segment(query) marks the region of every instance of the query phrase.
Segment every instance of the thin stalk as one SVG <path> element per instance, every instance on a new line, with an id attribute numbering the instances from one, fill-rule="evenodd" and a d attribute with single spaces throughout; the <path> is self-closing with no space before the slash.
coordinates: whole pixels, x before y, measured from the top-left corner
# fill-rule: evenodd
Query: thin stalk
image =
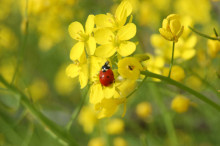
<path id="1" fill-rule="evenodd" d="M 174 126 L 172 120 L 171 116 L 168 110 L 163 102 L 161 98 L 160 91 L 159 93 L 157 86 L 156 88 L 155 84 L 150 84 L 150 86 L 149 87 L 156 101 L 156 102 L 160 108 L 161 110 L 161 114 L 163 118 L 165 125 L 168 135 L 169 139 L 170 139 L 171 143 L 172 146 L 177 146 L 178 144 L 177 136 L 176 135 Z"/>
<path id="2" fill-rule="evenodd" d="M 218 37 L 218 34 L 215 28 L 213 28 L 213 32 L 214 31 L 216 37 Z"/>
<path id="3" fill-rule="evenodd" d="M 169 73 L 168 77 L 170 78 L 172 68 L 173 64 L 174 56 L 175 42 L 173 41 L 172 51 L 172 55 L 170 67 Z"/>
<path id="4" fill-rule="evenodd" d="M 220 41 L 220 38 L 218 37 L 212 37 L 208 35 L 202 33 L 196 30 L 189 26 L 187 27 L 190 29 L 195 33 L 196 33 L 201 36 L 212 40 L 216 40 Z"/>
<path id="5" fill-rule="evenodd" d="M 185 91 L 190 93 L 204 102 L 208 104 L 217 110 L 220 111 L 220 105 L 217 104 L 211 100 L 207 97 L 200 93 L 180 83 L 167 77 L 157 74 L 147 71 L 143 71 L 145 72 L 140 72 L 143 74 L 149 77 L 151 77 L 159 79 L 168 83 L 169 84 L 173 85 L 183 90 L 185 90 Z"/>
<path id="6" fill-rule="evenodd" d="M 24 51 L 27 43 L 28 33 L 28 26 L 29 22 L 28 17 L 28 2 L 30 1 L 26 0 L 25 9 L 24 20 L 25 22 L 24 35 L 20 50 L 18 53 L 18 58 L 17 56 L 18 60 L 16 66 L 15 71 L 13 75 L 12 80 L 10 84 L 12 85 L 14 83 L 17 73 L 18 75 L 19 66 L 22 62 L 24 54 Z"/>
<path id="7" fill-rule="evenodd" d="M 39 111 L 36 108 L 28 99 L 25 94 L 15 87 L 16 86 L 10 85 L 0 74 L 0 82 L 1 82 L 10 90 L 15 93 L 19 95 L 20 97 L 21 102 L 26 109 L 28 109 L 28 110 L 32 115 L 33 116 L 43 125 L 59 139 L 59 142 L 64 143 L 64 142 L 69 145 L 77 145 L 77 144 L 73 137 L 68 133 L 66 133 L 66 131 L 61 128 L 63 127 L 61 127 L 49 119 L 45 116 Z"/>
<path id="8" fill-rule="evenodd" d="M 82 108 L 85 103 L 87 95 L 89 89 L 89 85 L 87 85 L 84 89 L 81 102 L 79 106 L 73 111 L 70 121 L 68 122 L 66 126 L 66 130 L 69 131 L 70 130 L 73 123 L 75 121 L 79 114 Z"/>

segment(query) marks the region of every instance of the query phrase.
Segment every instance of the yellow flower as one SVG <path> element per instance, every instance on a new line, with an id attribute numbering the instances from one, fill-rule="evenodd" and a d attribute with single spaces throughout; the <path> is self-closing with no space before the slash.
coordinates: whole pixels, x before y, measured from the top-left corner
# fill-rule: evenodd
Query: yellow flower
<path id="1" fill-rule="evenodd" d="M 170 75 L 171 79 L 181 82 L 179 81 L 182 81 L 185 77 L 185 72 L 184 71 L 180 66 L 174 65 L 172 68 L 171 77 Z M 164 68 L 163 71 L 163 75 L 168 76 L 169 72 L 169 68 Z"/>
<path id="2" fill-rule="evenodd" d="M 208 54 L 213 58 L 215 58 L 218 54 L 220 51 L 220 42 L 215 40 L 208 40 Z"/>
<path id="3" fill-rule="evenodd" d="M 102 46 L 97 47 L 95 54 L 96 56 L 108 58 L 112 56 L 116 51 L 122 56 L 127 56 L 132 54 L 136 49 L 136 44 L 128 40 L 134 37 L 136 33 L 136 25 L 133 23 L 129 23 L 124 26 L 122 26 L 117 32 L 115 36 L 115 34 L 111 29 L 107 28 L 98 29 L 95 33 L 94 36 L 98 45 L 99 44 Z"/>
<path id="4" fill-rule="evenodd" d="M 132 79 L 134 80 L 139 78 L 140 76 L 140 71 L 144 69 L 143 68 L 139 61 L 136 58 L 132 57 L 128 57 L 121 59 L 118 63 L 118 71 L 120 75 L 124 78 Z"/>
<path id="5" fill-rule="evenodd" d="M 117 111 L 118 107 L 120 104 L 124 104 L 124 111 L 123 116 L 126 110 L 126 98 L 112 98 L 108 99 L 104 98 L 101 102 L 96 104 L 95 107 L 96 110 L 99 111 L 98 115 L 98 119 L 104 118 L 106 117 L 110 117 Z"/>
<path id="6" fill-rule="evenodd" d="M 121 4 L 117 7 L 114 17 L 112 14 L 108 13 L 106 15 L 104 14 L 100 14 L 95 16 L 95 23 L 98 28 L 101 28 L 106 27 L 111 28 L 115 30 L 119 29 L 121 27 L 125 24 L 126 21 L 128 16 L 131 14 L 132 10 L 132 6 L 129 1 L 125 0 L 120 3 Z"/>
<path id="7" fill-rule="evenodd" d="M 78 76 L 79 76 L 79 80 L 80 82 L 81 88 L 83 88 L 87 85 L 88 81 L 88 67 L 87 63 L 83 63 L 83 64 L 77 61 L 75 61 L 75 62 L 71 64 L 66 68 L 66 72 L 67 76 L 72 77 L 70 78 L 74 78 Z"/>
<path id="8" fill-rule="evenodd" d="M 200 89 L 201 91 L 202 81 L 197 77 L 192 75 L 192 76 L 187 77 L 185 81 L 186 85 L 191 88 L 199 91 Z"/>
<path id="9" fill-rule="evenodd" d="M 46 82 L 44 80 L 40 79 L 36 79 L 36 81 L 35 79 L 29 87 L 29 90 L 31 95 L 30 96 L 34 102 L 35 102 L 45 97 L 46 97 L 46 96 L 49 92 L 48 86 Z"/>
<path id="10" fill-rule="evenodd" d="M 116 146 L 127 146 L 128 145 L 126 141 L 124 141 L 126 140 L 120 137 L 116 137 L 115 139 L 114 137 L 113 145 Z"/>
<path id="11" fill-rule="evenodd" d="M 165 64 L 165 60 L 160 56 L 154 56 L 150 54 L 147 54 L 150 56 L 150 60 L 145 61 L 142 63 L 144 67 L 145 68 L 150 71 L 156 73 L 161 74 L 161 71 Z"/>
<path id="12" fill-rule="evenodd" d="M 88 146 L 105 146 L 105 144 L 104 140 L 100 137 L 96 137 L 96 138 L 91 139 L 88 144 Z"/>
<path id="13" fill-rule="evenodd" d="M 182 95 L 178 95 L 172 100 L 171 107 L 172 109 L 177 112 L 180 113 L 186 112 L 188 109 L 190 104 L 190 100 L 184 96 Z"/>
<path id="14" fill-rule="evenodd" d="M 93 109 L 89 106 L 84 106 L 81 110 L 79 115 L 78 120 L 80 124 L 81 125 L 82 125 L 85 132 L 87 133 L 91 133 L 93 131 L 94 127 L 97 122 L 96 114 L 95 113 Z"/>
<path id="15" fill-rule="evenodd" d="M 163 27 L 159 29 L 160 34 L 166 39 L 170 41 L 172 41 L 177 42 L 180 36 L 182 35 L 184 27 L 180 25 L 182 24 L 180 23 L 179 19 L 179 16 L 176 14 L 170 14 L 167 18 L 163 20 L 162 26 Z"/>
<path id="16" fill-rule="evenodd" d="M 124 125 L 125 127 L 123 120 L 119 119 L 111 119 L 108 123 L 106 127 L 106 132 L 109 134 L 121 134 L 124 130 Z"/>
<path id="17" fill-rule="evenodd" d="M 184 60 L 188 60 L 195 56 L 196 53 L 195 46 L 197 42 L 197 38 L 195 35 L 191 35 L 191 36 L 184 38 L 180 38 L 176 44 L 175 47 L 175 51 L 174 58 L 177 59 Z M 151 43 L 155 49 L 155 53 L 159 56 L 163 57 L 165 60 L 169 60 L 171 57 L 172 51 L 171 46 L 172 48 L 172 44 L 163 39 L 160 35 L 154 34 L 151 37 Z"/>
<path id="18" fill-rule="evenodd" d="M 136 108 L 136 112 L 137 116 L 143 119 L 144 119 L 150 116 L 152 112 L 152 108 L 150 103 L 146 102 L 141 102 L 143 103 L 139 103 Z"/>
<path id="19" fill-rule="evenodd" d="M 84 29 L 81 23 L 80 23 L 76 21 L 71 23 L 68 28 L 70 36 L 74 39 L 78 41 L 80 41 L 74 45 L 71 50 L 71 59 L 74 60 L 79 60 L 81 63 L 80 57 L 85 53 L 84 48 L 86 48 L 86 51 L 88 55 L 93 55 L 95 51 L 96 47 L 96 42 L 92 34 L 94 27 L 94 15 L 89 15 L 86 22 L 85 27 L 85 31 Z"/>

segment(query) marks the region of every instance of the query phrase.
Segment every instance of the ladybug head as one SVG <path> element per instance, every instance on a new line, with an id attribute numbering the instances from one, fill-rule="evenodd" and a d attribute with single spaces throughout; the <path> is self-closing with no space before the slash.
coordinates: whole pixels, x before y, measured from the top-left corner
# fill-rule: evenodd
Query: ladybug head
<path id="1" fill-rule="evenodd" d="M 105 72 L 109 69 L 110 69 L 109 61 L 106 61 L 104 65 L 102 67 L 102 71 Z"/>

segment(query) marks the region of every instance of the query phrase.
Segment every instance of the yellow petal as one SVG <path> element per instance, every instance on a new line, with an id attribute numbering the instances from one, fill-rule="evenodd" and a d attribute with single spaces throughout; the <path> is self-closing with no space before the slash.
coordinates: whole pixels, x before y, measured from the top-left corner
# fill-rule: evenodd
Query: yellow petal
<path id="1" fill-rule="evenodd" d="M 196 45 L 197 41 L 197 37 L 195 35 L 191 35 L 187 40 L 185 43 L 185 44 L 188 48 L 192 48 Z"/>
<path id="2" fill-rule="evenodd" d="M 79 71 L 80 69 L 78 65 L 74 64 L 70 64 L 66 69 L 66 72 L 67 76 L 72 77 L 70 78 L 74 78 L 78 76 L 79 75 Z"/>
<path id="3" fill-rule="evenodd" d="M 136 49 L 136 47 L 135 43 L 129 41 L 125 41 L 121 43 L 117 51 L 120 55 L 124 57 L 127 56 L 131 55 Z"/>
<path id="4" fill-rule="evenodd" d="M 84 43 L 83 42 L 79 42 L 75 44 L 72 48 L 70 52 L 70 59 L 74 61 L 75 60 L 79 60 L 82 54 L 83 54 L 84 48 Z"/>
<path id="5" fill-rule="evenodd" d="M 112 15 L 98 14 L 100 15 L 96 15 L 95 18 L 95 23 L 97 27 L 112 27 L 114 23 L 114 19 L 113 19 Z"/>
<path id="6" fill-rule="evenodd" d="M 73 39 L 78 40 L 81 38 L 80 33 L 84 33 L 84 30 L 82 24 L 76 21 L 74 22 L 73 22 L 69 25 L 68 30 L 70 35 Z"/>
<path id="7" fill-rule="evenodd" d="M 167 19 L 164 19 L 162 23 L 162 28 L 163 28 L 167 30 L 169 29 L 169 23 Z"/>
<path id="8" fill-rule="evenodd" d="M 129 1 L 125 0 L 124 1 L 123 0 L 117 8 L 115 14 L 115 18 L 120 21 L 126 18 L 131 14 L 132 10 L 132 6 Z"/>
<path id="9" fill-rule="evenodd" d="M 89 56 L 94 55 L 94 54 L 96 47 L 96 42 L 94 37 L 89 37 L 89 38 L 87 42 L 87 48 L 86 46 L 87 53 Z"/>
<path id="10" fill-rule="evenodd" d="M 173 39 L 173 36 L 171 32 L 168 31 L 163 28 L 160 28 L 159 31 L 162 36 L 166 39 L 170 41 L 174 40 Z"/>
<path id="11" fill-rule="evenodd" d="M 113 56 L 116 51 L 115 46 L 114 48 L 113 44 L 105 44 L 107 45 L 102 45 L 97 48 L 95 52 L 95 55 L 99 57 L 109 58 L 110 56 L 111 58 L 112 54 Z"/>
<path id="12" fill-rule="evenodd" d="M 95 104 L 99 103 L 104 98 L 104 94 L 103 93 L 101 84 L 97 83 L 98 84 L 93 84 L 90 89 L 90 103 Z"/>
<path id="13" fill-rule="evenodd" d="M 79 79 L 81 87 L 81 89 L 85 87 L 87 85 L 88 81 L 88 68 L 87 64 L 84 64 L 83 66 L 82 64 L 79 75 Z"/>
<path id="14" fill-rule="evenodd" d="M 114 40 L 114 34 L 110 29 L 104 28 L 102 29 L 100 29 L 95 32 L 94 36 L 97 43 L 103 45 L 104 44 L 108 44 Z"/>
<path id="15" fill-rule="evenodd" d="M 176 35 L 180 30 L 181 26 L 180 21 L 177 19 L 173 19 L 175 20 L 171 20 L 170 23 L 170 27 L 172 34 Z"/>
<path id="16" fill-rule="evenodd" d="M 92 15 L 89 15 L 86 22 L 85 27 L 86 34 L 91 34 L 93 30 L 94 26 L 94 17 L 96 16 Z"/>
<path id="17" fill-rule="evenodd" d="M 167 16 L 167 18 L 169 21 L 175 19 L 179 19 L 179 15 L 177 14 L 169 14 L 171 15 Z"/>
<path id="18" fill-rule="evenodd" d="M 184 29 L 183 25 L 180 30 L 176 36 L 177 40 L 182 34 Z"/>
<path id="19" fill-rule="evenodd" d="M 103 90 L 105 98 L 110 99 L 108 98 L 112 98 L 115 93 L 115 86 L 113 83 L 112 85 L 107 87 L 103 87 Z"/>
<path id="20" fill-rule="evenodd" d="M 133 23 L 128 23 L 128 24 L 119 29 L 118 33 L 117 34 L 119 40 L 128 40 L 134 37 L 136 33 L 136 25 Z"/>

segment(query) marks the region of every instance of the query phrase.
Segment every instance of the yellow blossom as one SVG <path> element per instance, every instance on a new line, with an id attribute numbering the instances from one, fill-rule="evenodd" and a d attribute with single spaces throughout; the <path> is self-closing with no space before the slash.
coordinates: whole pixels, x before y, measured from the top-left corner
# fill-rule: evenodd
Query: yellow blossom
<path id="1" fill-rule="evenodd" d="M 180 38 L 178 42 L 177 44 L 176 42 L 175 49 L 174 58 L 177 59 L 181 60 L 179 61 L 188 60 L 195 56 L 196 53 L 195 46 L 197 42 L 197 38 L 195 35 L 191 35 L 184 38 Z M 155 52 L 158 56 L 162 57 L 166 60 L 168 60 L 171 58 L 172 50 L 173 49 L 169 49 L 172 47 L 172 44 L 163 39 L 160 35 L 154 34 L 151 37 L 151 43 L 155 48 Z"/>
<path id="2" fill-rule="evenodd" d="M 91 108 L 93 107 L 88 106 L 84 106 L 81 110 L 79 115 L 78 120 L 81 126 L 82 124 L 83 128 L 86 133 L 91 133 L 93 131 L 94 127 L 97 122 L 96 114 L 95 113 L 93 109 Z"/>
<path id="3" fill-rule="evenodd" d="M 210 56 L 210 57 L 214 58 L 219 54 L 220 50 L 220 41 L 212 40 L 208 40 L 207 45 L 208 43 L 208 53 Z"/>
<path id="4" fill-rule="evenodd" d="M 185 78 L 185 72 L 184 71 L 180 66 L 174 65 L 172 68 L 171 77 L 170 75 L 171 79 L 173 79 L 180 82 L 181 81 Z M 168 76 L 169 70 L 169 68 L 164 68 L 163 71 L 163 75 Z"/>
<path id="5" fill-rule="evenodd" d="M 96 56 L 108 58 L 112 56 L 116 51 L 122 56 L 127 56 L 132 54 L 136 49 L 136 45 L 134 42 L 128 41 L 135 36 L 136 32 L 136 25 L 133 23 L 129 23 L 124 26 L 122 26 L 117 32 L 115 36 L 114 32 L 111 29 L 107 28 L 98 29 L 95 33 L 94 37 L 95 37 L 97 43 L 101 45 L 102 46 L 97 47 L 95 54 Z"/>
<path id="6" fill-rule="evenodd" d="M 201 91 L 202 81 L 197 77 L 192 75 L 192 76 L 187 77 L 185 81 L 186 85 L 191 88 L 199 91 L 200 89 Z"/>
<path id="7" fill-rule="evenodd" d="M 116 146 L 127 146 L 128 145 L 126 141 L 124 141 L 126 140 L 120 137 L 116 137 L 115 139 L 114 137 L 113 145 Z"/>
<path id="8" fill-rule="evenodd" d="M 84 48 L 86 48 L 86 51 L 88 55 L 93 55 L 95 51 L 96 47 L 96 42 L 92 34 L 94 27 L 94 15 L 89 15 L 86 22 L 85 27 L 85 31 L 84 29 L 82 25 L 82 24 L 77 21 L 71 23 L 68 28 L 70 36 L 74 39 L 78 41 L 80 41 L 74 45 L 71 50 L 71 56 L 72 60 L 78 60 L 81 62 L 80 58 L 85 52 Z"/>
<path id="9" fill-rule="evenodd" d="M 142 62 L 142 63 L 144 67 L 145 68 L 151 72 L 160 74 L 162 73 L 161 71 L 165 64 L 165 61 L 163 57 L 159 56 L 154 56 L 150 54 L 147 54 L 150 56 L 150 60 L 149 60 Z"/>
<path id="10" fill-rule="evenodd" d="M 150 103 L 146 102 L 141 102 L 143 103 L 139 103 L 136 108 L 136 112 L 137 116 L 143 119 L 144 119 L 150 116 L 152 112 L 152 108 Z"/>
<path id="11" fill-rule="evenodd" d="M 118 71 L 120 75 L 124 78 L 133 79 L 138 79 L 140 76 L 140 71 L 144 69 L 143 68 L 139 61 L 136 58 L 132 57 L 128 57 L 121 59 L 118 63 Z"/>
<path id="12" fill-rule="evenodd" d="M 31 84 L 28 89 L 29 89 L 30 92 L 30 96 L 34 102 L 35 102 L 45 97 L 46 97 L 46 96 L 49 92 L 48 85 L 44 80 L 40 79 L 35 79 Z"/>
<path id="13" fill-rule="evenodd" d="M 70 78 L 74 78 L 78 76 L 79 76 L 79 80 L 80 82 L 81 88 L 83 88 L 87 85 L 88 81 L 88 67 L 87 63 L 81 63 L 77 61 L 75 61 L 75 62 L 71 64 L 66 68 L 66 72 L 67 76 L 72 77 Z"/>
<path id="14" fill-rule="evenodd" d="M 180 23 L 179 19 L 179 16 L 176 14 L 170 14 L 167 18 L 163 20 L 162 26 L 163 27 L 159 29 L 161 35 L 166 39 L 170 41 L 172 41 L 177 42 L 180 36 L 182 35 L 184 27 L 180 25 L 182 24 Z"/>
<path id="15" fill-rule="evenodd" d="M 124 125 L 125 127 L 123 120 L 121 119 L 111 119 L 106 126 L 106 132 L 109 134 L 121 134 L 124 130 Z"/>
<path id="16" fill-rule="evenodd" d="M 96 138 L 91 139 L 88 144 L 88 146 L 105 146 L 105 144 L 104 140 L 100 137 L 96 137 Z"/>
<path id="17" fill-rule="evenodd" d="M 95 23 L 98 28 L 101 28 L 106 27 L 111 28 L 115 30 L 119 29 L 121 27 L 125 24 L 126 21 L 128 16 L 131 14 L 132 10 L 132 6 L 129 1 L 125 0 L 120 3 L 120 4 L 117 8 L 115 12 L 115 13 L 114 17 L 112 14 L 108 13 L 106 15 L 104 14 L 100 14 L 95 16 Z"/>
<path id="18" fill-rule="evenodd" d="M 95 107 L 96 110 L 99 111 L 98 115 L 98 119 L 104 118 L 106 117 L 110 117 L 117 111 L 118 107 L 120 104 L 124 104 L 124 107 L 127 107 L 126 106 L 126 98 L 112 98 L 108 99 L 104 98 L 101 102 L 96 104 Z M 124 113 L 125 113 L 126 109 L 126 108 L 124 108 Z"/>
<path id="19" fill-rule="evenodd" d="M 175 111 L 179 113 L 183 113 L 187 111 L 189 107 L 190 103 L 190 100 L 184 96 L 182 95 L 177 95 L 173 100 L 172 99 L 171 108 Z"/>

